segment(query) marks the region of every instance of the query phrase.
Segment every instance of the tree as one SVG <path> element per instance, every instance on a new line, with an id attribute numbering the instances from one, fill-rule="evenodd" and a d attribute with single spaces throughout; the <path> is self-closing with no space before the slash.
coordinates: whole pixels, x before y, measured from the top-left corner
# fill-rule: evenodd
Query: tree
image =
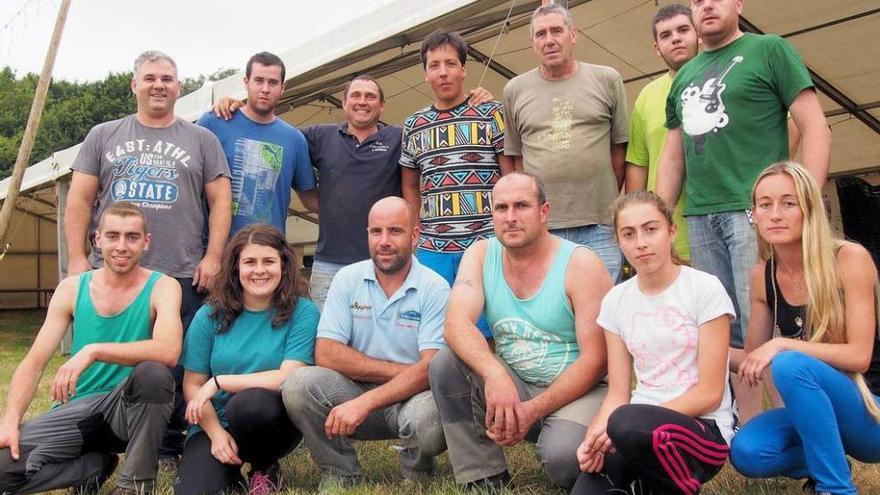
<path id="1" fill-rule="evenodd" d="M 54 152 L 70 147 L 82 141 L 91 128 L 100 123 L 117 119 L 136 111 L 136 102 L 130 90 L 131 72 L 110 73 L 103 80 L 83 83 L 54 80 L 50 86 L 44 113 L 32 154 L 31 163 L 35 163 L 49 156 Z M 0 180 L 8 176 L 15 161 L 26 124 L 37 82 L 37 74 L 28 74 L 18 80 L 12 68 L 6 67 L 0 70 L 0 129 Z M 181 94 L 185 95 L 199 88 L 207 81 L 216 81 L 235 73 L 235 69 L 221 69 L 208 76 L 202 75 L 181 80 Z"/>
<path id="2" fill-rule="evenodd" d="M 188 94 L 202 87 L 206 81 L 218 81 L 235 74 L 238 70 L 230 68 L 220 69 L 207 76 L 201 74 L 196 78 L 185 78 L 181 80 L 181 96 Z"/>

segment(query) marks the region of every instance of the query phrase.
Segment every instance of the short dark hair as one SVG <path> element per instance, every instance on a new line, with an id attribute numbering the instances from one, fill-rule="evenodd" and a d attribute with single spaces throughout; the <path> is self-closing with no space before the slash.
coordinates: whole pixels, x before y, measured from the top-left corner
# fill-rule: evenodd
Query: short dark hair
<path id="1" fill-rule="evenodd" d="M 281 81 L 283 84 L 286 80 L 286 68 L 281 58 L 274 54 L 269 52 L 259 52 L 251 57 L 248 61 L 246 67 L 246 77 L 250 78 L 253 64 L 258 63 L 265 66 L 281 66 Z"/>
<path id="2" fill-rule="evenodd" d="M 532 173 L 523 171 L 517 171 L 506 174 L 502 178 L 517 176 L 525 177 L 532 182 L 535 188 L 535 192 L 538 205 L 542 205 L 547 202 L 546 188 L 542 180 L 536 175 Z"/>
<path id="3" fill-rule="evenodd" d="M 667 20 L 680 15 L 685 15 L 693 26 L 693 20 L 691 8 L 681 4 L 670 4 L 660 8 L 653 17 L 651 26 L 652 30 L 653 40 L 657 42 L 657 31 L 656 26 L 659 22 Z"/>
<path id="4" fill-rule="evenodd" d="M 427 63 L 427 53 L 444 45 L 448 45 L 457 51 L 459 61 L 463 67 L 466 62 L 468 44 L 458 33 L 446 31 L 441 29 L 437 29 L 430 34 L 423 40 L 420 51 L 420 57 L 424 69 L 426 69 Z"/>
<path id="5" fill-rule="evenodd" d="M 381 86 L 377 80 L 373 77 L 366 74 L 362 74 L 357 76 L 352 79 L 345 85 L 343 95 L 343 101 L 347 98 L 352 83 L 359 80 L 371 82 L 376 85 L 379 95 L 380 102 L 384 102 L 384 92 Z"/>
<path id="6" fill-rule="evenodd" d="M 103 211 L 99 219 L 98 230 L 103 230 L 103 219 L 108 216 L 115 216 L 123 218 L 130 217 L 136 217 L 140 219 L 142 223 L 142 230 L 144 234 L 149 233 L 146 217 L 142 210 L 137 207 L 132 203 L 123 201 L 112 204 Z"/>

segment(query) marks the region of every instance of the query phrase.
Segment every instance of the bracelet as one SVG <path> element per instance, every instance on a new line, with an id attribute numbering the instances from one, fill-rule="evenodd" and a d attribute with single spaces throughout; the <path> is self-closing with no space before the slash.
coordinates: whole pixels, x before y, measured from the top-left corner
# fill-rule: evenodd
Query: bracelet
<path id="1" fill-rule="evenodd" d="M 213 378 L 215 385 L 219 391 L 223 391 L 222 387 L 220 385 L 216 375 L 214 375 Z"/>

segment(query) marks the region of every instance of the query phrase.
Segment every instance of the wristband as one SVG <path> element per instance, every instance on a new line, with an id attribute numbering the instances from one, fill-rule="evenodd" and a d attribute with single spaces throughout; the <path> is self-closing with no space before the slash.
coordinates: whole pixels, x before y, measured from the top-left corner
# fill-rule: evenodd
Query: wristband
<path id="1" fill-rule="evenodd" d="M 223 391 L 222 387 L 220 385 L 216 375 L 214 375 L 213 378 L 213 380 L 218 391 Z"/>

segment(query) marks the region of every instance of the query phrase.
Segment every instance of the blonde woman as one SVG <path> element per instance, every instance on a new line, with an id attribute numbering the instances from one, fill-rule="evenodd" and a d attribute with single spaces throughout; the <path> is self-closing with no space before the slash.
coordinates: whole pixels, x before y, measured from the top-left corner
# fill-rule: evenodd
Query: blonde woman
<path id="1" fill-rule="evenodd" d="M 877 337 L 876 298 L 877 271 L 869 253 L 862 246 L 833 237 L 819 189 L 810 172 L 794 162 L 782 162 L 771 165 L 760 174 L 753 189 L 753 206 L 762 261 L 751 270 L 752 324 L 746 345 L 747 355 L 739 369 L 740 378 L 756 386 L 768 369 L 785 406 L 758 415 L 742 428 L 732 441 L 731 460 L 739 472 L 750 477 L 784 476 L 807 479 L 820 494 L 857 494 L 845 456 L 849 455 L 865 462 L 880 462 L 880 342 Z"/>

